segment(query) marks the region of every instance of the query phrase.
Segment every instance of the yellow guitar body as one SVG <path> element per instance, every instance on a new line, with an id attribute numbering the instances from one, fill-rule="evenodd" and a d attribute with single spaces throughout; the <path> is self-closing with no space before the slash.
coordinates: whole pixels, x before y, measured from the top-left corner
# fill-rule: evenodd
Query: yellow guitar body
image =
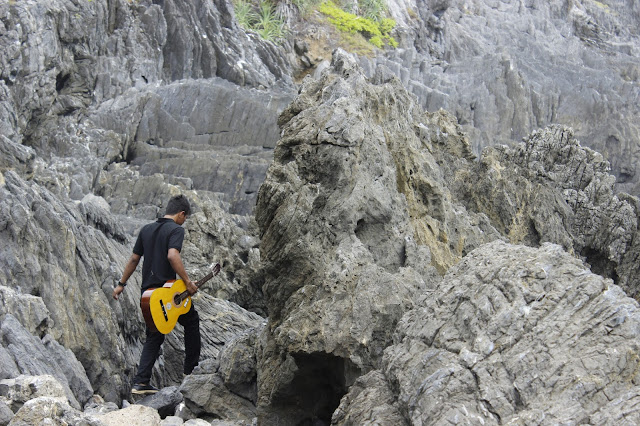
<path id="1" fill-rule="evenodd" d="M 185 283 L 180 279 L 167 281 L 163 287 L 149 289 L 144 292 L 141 298 L 140 304 L 145 322 L 148 328 L 154 331 L 158 331 L 163 334 L 167 334 L 172 331 L 176 324 L 180 315 L 188 312 L 191 308 L 192 300 L 187 291 Z M 198 288 L 220 272 L 222 266 L 218 263 L 211 267 L 211 272 L 194 284 Z"/>
<path id="2" fill-rule="evenodd" d="M 174 281 L 168 281 L 163 287 L 146 290 L 142 295 L 141 304 L 145 321 L 150 328 L 155 329 L 163 334 L 167 334 L 172 331 L 176 324 L 180 315 L 188 312 L 191 307 L 191 297 L 187 296 L 182 296 L 186 290 L 186 286 L 182 280 L 179 279 Z"/>

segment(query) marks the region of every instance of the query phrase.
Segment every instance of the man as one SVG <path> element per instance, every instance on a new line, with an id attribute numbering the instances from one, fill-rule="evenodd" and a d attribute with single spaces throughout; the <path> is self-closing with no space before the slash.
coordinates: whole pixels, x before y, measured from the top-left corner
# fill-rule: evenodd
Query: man
<path id="1" fill-rule="evenodd" d="M 182 226 L 191 212 L 188 199 L 182 195 L 171 197 L 166 207 L 165 216 L 143 227 L 138 236 L 131 256 L 124 269 L 122 277 L 116 284 L 112 297 L 117 300 L 125 288 L 127 281 L 136 269 L 141 257 L 144 256 L 142 272 L 142 293 L 149 288 L 162 287 L 167 281 L 176 279 L 176 274 L 183 280 L 190 295 L 196 293 L 198 289 L 189 278 L 180 256 L 184 237 L 184 230 Z M 132 394 L 149 394 L 159 391 L 150 384 L 153 366 L 158 357 L 165 335 L 159 332 L 146 328 L 146 340 L 143 347 L 137 372 L 133 380 Z M 184 374 L 190 374 L 199 361 L 201 342 L 199 326 L 199 316 L 192 303 L 190 310 L 178 318 L 178 322 L 184 327 L 185 358 L 184 365 Z"/>

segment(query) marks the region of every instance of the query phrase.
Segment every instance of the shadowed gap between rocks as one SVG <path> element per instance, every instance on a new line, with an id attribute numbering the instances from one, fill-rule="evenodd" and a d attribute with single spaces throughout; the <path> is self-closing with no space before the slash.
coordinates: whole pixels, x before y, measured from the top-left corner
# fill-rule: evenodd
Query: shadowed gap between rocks
<path id="1" fill-rule="evenodd" d="M 278 407 L 289 413 L 280 413 L 291 420 L 288 424 L 294 424 L 298 426 L 312 426 L 329 425 L 333 414 L 345 394 L 361 372 L 350 360 L 325 353 L 316 352 L 311 354 L 303 353 L 292 354 L 297 367 L 294 377 L 286 391 L 277 397 L 273 402 L 272 407 Z"/>
<path id="2" fill-rule="evenodd" d="M 585 247 L 580 253 L 589 265 L 592 272 L 604 277 L 612 279 L 614 283 L 619 284 L 619 277 L 616 272 L 616 264 L 608 259 L 606 255 L 599 250 L 589 247 Z"/>

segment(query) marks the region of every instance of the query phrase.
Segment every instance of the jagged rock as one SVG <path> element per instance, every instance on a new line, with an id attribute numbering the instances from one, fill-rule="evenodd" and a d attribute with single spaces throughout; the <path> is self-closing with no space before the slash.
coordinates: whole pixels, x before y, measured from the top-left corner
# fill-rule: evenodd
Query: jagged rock
<path id="1" fill-rule="evenodd" d="M 116 317 L 110 306 L 110 294 L 116 274 L 114 263 L 124 264 L 128 250 L 116 240 L 109 240 L 102 231 L 109 231 L 111 235 L 119 235 L 118 228 L 105 229 L 115 221 L 100 221 L 102 230 L 94 227 L 96 220 L 89 222 L 73 201 L 58 198 L 49 191 L 30 181 L 23 180 L 14 171 L 5 172 L 5 184 L 0 187 L 0 234 L 4 243 L 0 277 L 0 285 L 11 288 L 22 294 L 30 294 L 39 297 L 46 307 L 50 320 L 43 313 L 29 317 L 26 311 L 18 317 L 25 322 L 26 335 L 16 340 L 18 349 L 29 342 L 42 348 L 30 347 L 29 351 L 41 355 L 40 361 L 51 364 L 40 340 L 40 333 L 49 333 L 53 339 L 72 352 L 82 364 L 95 390 L 110 401 L 117 401 L 122 390 L 124 363 L 134 364 L 135 354 L 126 352 L 123 338 L 118 333 L 118 318 L 123 319 L 122 311 Z M 3 320 L 3 338 L 5 343 L 17 333 L 17 328 L 6 326 L 8 314 Z M 61 371 L 57 365 L 52 371 L 31 363 L 29 372 L 37 374 Z M 128 329 L 140 337 L 143 331 L 141 323 Z M 135 315 L 140 311 L 136 303 L 130 303 L 129 308 Z M 26 330 L 33 330 L 39 334 L 35 341 Z M 24 363 L 31 357 L 13 357 Z M 30 300 L 25 296 L 21 296 L 23 303 Z M 32 316 L 40 311 L 34 310 Z"/>
<path id="2" fill-rule="evenodd" d="M 342 399 L 339 406 L 333 414 L 331 424 L 351 425 L 368 424 L 403 425 L 407 423 L 396 403 L 396 397 L 390 387 L 382 373 L 378 371 L 373 371 L 358 378 L 347 394 Z"/>
<path id="3" fill-rule="evenodd" d="M 48 375 L 35 376 L 21 375 L 13 379 L 5 379 L 0 382 L 0 394 L 14 411 L 18 411 L 27 401 L 40 397 L 63 398 L 67 398 L 67 392 L 62 384 L 55 377 Z"/>
<path id="4" fill-rule="evenodd" d="M 0 134 L 0 172 L 8 169 L 17 170 L 25 174 L 30 174 L 33 170 L 33 164 L 36 156 L 35 151 L 31 148 L 14 142 L 5 136 L 5 134 Z"/>
<path id="5" fill-rule="evenodd" d="M 217 359 L 201 363 L 190 376 L 185 377 L 180 389 L 184 396 L 187 408 L 195 415 L 204 414 L 240 422 L 251 421 L 256 415 L 257 383 L 257 370 L 256 359 L 258 347 L 258 337 L 266 326 L 262 323 L 230 340 L 225 345 Z"/>
<path id="6" fill-rule="evenodd" d="M 0 400 L 0 425 L 2 426 L 6 426 L 10 422 L 14 415 L 14 413 L 4 401 Z"/>
<path id="7" fill-rule="evenodd" d="M 258 188 L 263 179 L 279 134 L 276 119 L 278 114 L 292 98 L 291 90 L 282 89 L 269 92 L 246 88 L 240 88 L 222 79 L 210 79 L 197 81 L 182 81 L 162 86 L 125 94 L 111 102 L 105 102 L 90 118 L 92 122 L 119 135 L 123 139 L 129 139 L 129 145 L 125 148 L 127 160 L 139 170 L 142 176 L 152 176 L 158 172 L 184 181 L 188 189 L 194 188 L 224 194 L 223 201 L 229 204 L 229 212 L 246 215 L 252 212 Z M 130 114 L 125 121 L 122 116 L 124 110 Z"/>
<path id="8" fill-rule="evenodd" d="M 584 258 L 595 272 L 614 279 L 631 295 L 636 295 L 640 285 L 636 277 L 637 267 L 629 259 L 635 256 L 631 247 L 638 229 L 638 200 L 625 194 L 616 195 L 614 191 L 615 178 L 609 174 L 609 165 L 598 152 L 581 146 L 571 129 L 553 126 L 534 133 L 522 143 L 513 147 L 499 146 L 485 149 L 480 161 L 473 169 L 457 174 L 461 184 L 458 196 L 471 210 L 483 212 L 491 219 L 491 223 L 513 242 L 536 246 L 544 242 L 551 242 L 562 245 L 565 249 Z"/>
<path id="9" fill-rule="evenodd" d="M 51 332 L 53 323 L 48 310 L 42 299 L 42 298 L 28 294 L 21 293 L 9 287 L 0 286 L 0 319 L 6 315 L 9 314 L 16 318 L 20 324 L 26 325 L 28 332 L 34 335 L 42 337 Z"/>
<path id="10" fill-rule="evenodd" d="M 197 367 L 191 375 L 185 377 L 180 389 L 185 399 L 185 403 L 190 412 L 197 416 L 203 414 L 212 415 L 218 418 L 237 420 L 253 419 L 256 415 L 256 408 L 253 402 L 233 392 L 225 387 L 224 378 L 218 371 L 219 366 L 218 362 L 206 362 Z"/>
<path id="11" fill-rule="evenodd" d="M 69 402 L 74 408 L 79 409 L 94 393 L 84 370 L 71 351 L 67 350 L 48 335 L 41 339 L 30 334 L 11 314 L 5 316 L 0 324 L 0 335 L 3 346 L 7 348 L 20 372 L 29 376 L 52 375 L 61 385 Z"/>
<path id="12" fill-rule="evenodd" d="M 212 410 L 245 420 L 219 420 L 224 424 L 255 424 L 256 400 L 265 419 L 282 414 L 284 421 L 314 420 L 345 422 L 366 421 L 367 399 L 379 401 L 376 413 L 394 423 L 410 406 L 394 396 L 399 382 L 388 379 L 383 352 L 400 317 L 426 292 L 433 294 L 443 274 L 475 248 L 493 239 L 512 239 L 533 245 L 552 240 L 590 261 L 593 270 L 616 279 L 629 294 L 636 294 L 640 247 L 637 198 L 614 194 L 597 154 L 573 147 L 569 151 L 589 159 L 594 185 L 578 189 L 570 179 L 572 162 L 547 164 L 544 149 L 521 163 L 516 150 L 489 150 L 476 168 L 471 152 L 488 143 L 513 141 L 550 122 L 572 125 L 581 140 L 604 153 L 623 187 L 637 195 L 637 156 L 638 6 L 627 2 L 528 2 L 399 0 L 389 3 L 403 47 L 360 61 L 371 81 L 342 53 L 329 70 L 301 41 L 277 46 L 237 27 L 229 1 L 21 0 L 0 3 L 0 266 L 1 375 L 12 379 L 26 368 L 51 371 L 82 400 L 88 395 L 84 373 L 97 393 L 112 405 L 127 395 L 144 334 L 138 303 L 140 278 L 136 275 L 118 303 L 109 297 L 140 226 L 160 214 L 168 196 L 184 191 L 194 202 L 196 212 L 188 223 L 184 257 L 191 274 L 198 277 L 213 261 L 220 261 L 224 272 L 203 291 L 200 301 L 205 344 L 202 375 L 215 378 Z M 298 97 L 280 118 L 284 136 L 259 207 L 259 232 L 249 216 L 279 133 L 274 119 L 292 94 L 297 61 L 316 66 L 317 82 L 305 81 Z M 182 343 L 179 327 L 167 340 L 153 378 L 160 386 L 181 383 Z M 589 412 L 589 422 L 604 423 L 635 416 L 636 394 L 608 392 L 615 398 Z M 36 401 L 21 416 L 33 420 L 45 411 L 60 413 L 67 423 L 91 423 L 55 401 Z M 271 319 L 259 335 L 249 331 L 263 321 L 234 305 L 221 303 L 204 293 L 227 299 Z M 489 342 L 480 338 L 477 348 L 461 352 L 466 363 L 480 362 Z M 521 417 L 534 421 L 546 408 L 533 407 Z M 32 349 L 36 359 L 18 361 L 16 354 Z M 554 130 L 546 130 L 526 142 L 546 141 Z M 554 179 L 572 183 L 558 193 Z M 220 406 L 225 399 L 233 398 L 235 409 Z M 419 98 L 417 102 L 399 87 L 403 84 Z M 63 368 L 44 359 L 50 351 Z M 335 416 L 333 410 L 352 386 Z M 544 175 L 526 174 L 531 166 Z M 423 114 L 418 105 L 435 112 Z"/>
<path id="13" fill-rule="evenodd" d="M 15 414 L 9 423 L 10 426 L 29 426 L 38 424 L 80 424 L 90 426 L 104 426 L 105 424 L 71 407 L 64 398 L 42 396 L 27 401 Z"/>
<path id="14" fill-rule="evenodd" d="M 420 105 L 430 112 L 442 108 L 453 113 L 472 142 L 475 152 L 479 154 L 484 146 L 516 142 L 535 130 L 556 123 L 574 128 L 578 139 L 607 158 L 618 181 L 618 189 L 639 196 L 639 182 L 637 144 L 640 134 L 638 123 L 638 67 L 636 59 L 640 47 L 637 30 L 640 20 L 638 5 L 620 1 L 604 2 L 566 2 L 555 0 L 539 4 L 517 2 L 430 0 L 403 1 L 390 1 L 389 9 L 402 27 L 398 34 L 402 46 L 372 58 L 361 56 L 359 60 L 369 76 L 373 75 L 377 66 L 383 64 L 396 75 L 407 89 L 418 97 Z M 413 19 L 405 20 L 407 11 L 413 14 Z"/>
<path id="15" fill-rule="evenodd" d="M 438 287 L 421 298 L 417 308 L 407 313 L 399 324 L 392 345 L 385 352 L 382 368 L 377 376 L 386 379 L 367 390 L 374 398 L 367 400 L 358 397 L 359 387 L 345 397 L 334 419 L 334 424 L 360 424 L 375 407 L 386 407 L 385 415 L 399 411 L 410 424 L 439 424 L 449 421 L 474 424 L 549 423 L 613 424 L 624 416 L 625 422 L 636 423 L 640 415 L 636 402 L 638 397 L 637 351 L 637 331 L 640 321 L 638 305 L 609 280 L 589 272 L 579 260 L 569 255 L 558 245 L 544 244 L 538 249 L 495 241 L 475 250 L 450 271 Z M 386 395 L 393 388 L 394 398 L 390 401 Z"/>
<path id="16" fill-rule="evenodd" d="M 143 405 L 155 409 L 159 414 L 161 418 L 164 418 L 175 413 L 176 408 L 183 400 L 183 396 L 179 391 L 177 386 L 173 386 L 171 387 L 166 387 L 154 394 L 147 396 L 136 402 L 136 404 Z"/>
<path id="17" fill-rule="evenodd" d="M 0 379 L 3 379 L 17 377 L 20 373 L 18 368 L 9 351 L 2 346 L 0 346 Z"/>
<path id="18" fill-rule="evenodd" d="M 135 404 L 125 408 L 100 415 L 92 415 L 91 418 L 99 421 L 101 425 L 108 426 L 119 426 L 123 425 L 138 426 L 158 426 L 161 424 L 161 420 L 160 416 L 156 410 L 150 407 Z"/>
<path id="19" fill-rule="evenodd" d="M 247 331 L 237 336 L 231 341 L 227 342 L 219 358 L 219 367 L 218 372 L 222 377 L 225 387 L 234 393 L 250 401 L 254 404 L 257 402 L 257 376 L 256 353 L 258 346 L 258 337 L 264 328 L 264 323 L 261 326 Z"/>
<path id="20" fill-rule="evenodd" d="M 403 313 L 413 305 L 413 300 L 439 279 L 430 263 L 442 273 L 475 247 L 501 237 L 486 217 L 468 211 L 453 198 L 448 186 L 457 168 L 469 168 L 473 154 L 455 122 L 445 114 L 423 114 L 399 81 L 381 70 L 370 82 L 349 54 L 336 50 L 330 71 L 325 71 L 319 80 L 306 80 L 298 96 L 279 118 L 283 135 L 276 148 L 273 161 L 259 195 L 255 216 L 261 230 L 261 258 L 265 265 L 265 286 L 270 323 L 259 361 L 259 402 L 264 422 L 274 417 L 286 424 L 316 417 L 328 421 L 340 398 L 356 377 L 376 367 L 391 337 L 390 332 Z M 309 396 L 320 389 L 324 389 L 322 399 Z"/>

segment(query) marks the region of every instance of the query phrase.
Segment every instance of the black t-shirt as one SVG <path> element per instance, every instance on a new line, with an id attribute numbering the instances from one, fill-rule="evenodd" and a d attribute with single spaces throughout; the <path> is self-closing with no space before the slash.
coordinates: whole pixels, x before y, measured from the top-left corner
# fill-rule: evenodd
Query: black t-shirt
<path id="1" fill-rule="evenodd" d="M 160 218 L 157 221 L 144 226 L 140 231 L 132 252 L 144 257 L 142 272 L 142 291 L 149 288 L 162 286 L 166 281 L 175 279 L 176 275 L 167 258 L 168 252 L 171 247 L 181 251 L 184 238 L 184 228 L 168 218 Z"/>

